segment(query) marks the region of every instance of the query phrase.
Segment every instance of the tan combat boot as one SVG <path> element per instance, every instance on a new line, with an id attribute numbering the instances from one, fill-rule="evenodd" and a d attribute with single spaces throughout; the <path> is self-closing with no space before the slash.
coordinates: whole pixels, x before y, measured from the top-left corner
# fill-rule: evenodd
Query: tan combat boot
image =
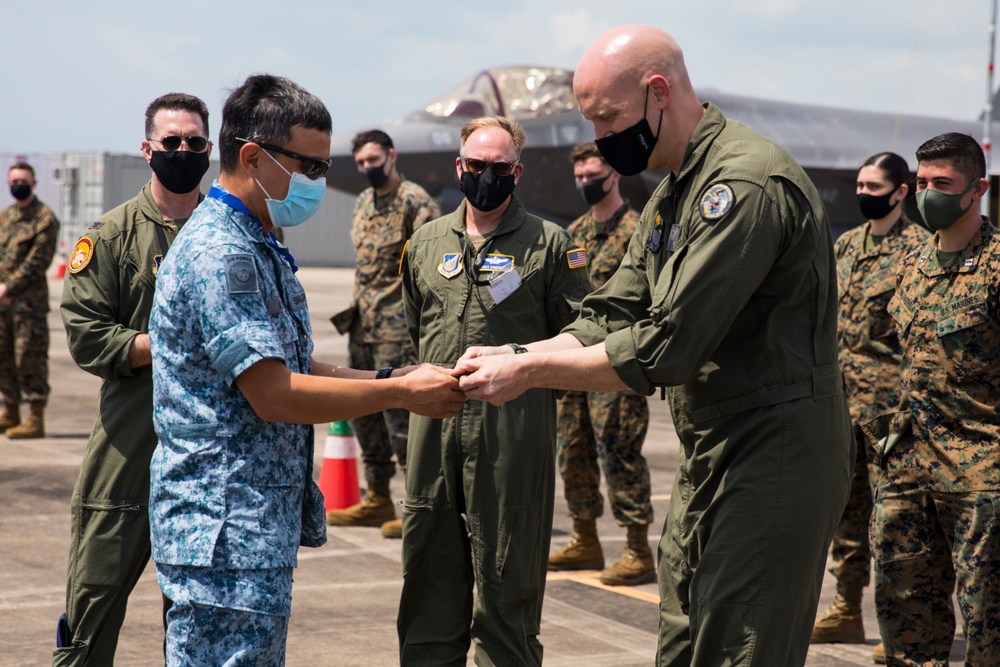
<path id="1" fill-rule="evenodd" d="M 617 586 L 625 585 L 629 586 L 652 582 L 656 580 L 656 568 L 648 542 L 648 525 L 631 524 L 627 528 L 627 542 L 622 555 L 616 563 L 602 572 L 599 579 L 604 585 Z"/>
<path id="2" fill-rule="evenodd" d="M 29 406 L 29 413 L 26 419 L 16 426 L 6 429 L 5 434 L 9 439 L 23 439 L 42 438 L 45 436 L 44 425 L 44 403 L 31 403 Z"/>
<path id="3" fill-rule="evenodd" d="M 4 432 L 8 429 L 20 424 L 19 409 L 19 404 L 3 402 L 2 409 L 0 409 L 0 432 Z"/>
<path id="4" fill-rule="evenodd" d="M 402 517 L 383 523 L 381 527 L 381 533 L 384 538 L 393 539 L 400 539 L 402 536 Z"/>
<path id="5" fill-rule="evenodd" d="M 886 657 L 883 643 L 880 641 L 873 649 L 872 655 L 872 659 L 874 663 L 879 664 L 886 664 Z"/>
<path id="6" fill-rule="evenodd" d="M 574 526 L 571 540 L 562 548 L 550 555 L 547 568 L 551 571 L 576 570 L 596 570 L 603 569 L 604 565 L 603 552 L 597 535 L 596 520 L 574 519 Z"/>
<path id="7" fill-rule="evenodd" d="M 389 494 L 389 480 L 378 482 L 370 482 L 367 492 L 361 502 L 345 509 L 327 511 L 326 520 L 329 525 L 344 526 L 380 526 L 384 523 L 395 519 L 395 510 Z"/>
<path id="8" fill-rule="evenodd" d="M 865 643 L 865 636 L 861 607 L 861 601 L 863 588 L 859 586 L 841 587 L 838 583 L 838 591 L 829 610 L 820 618 L 816 622 L 811 636 L 810 643 Z"/>

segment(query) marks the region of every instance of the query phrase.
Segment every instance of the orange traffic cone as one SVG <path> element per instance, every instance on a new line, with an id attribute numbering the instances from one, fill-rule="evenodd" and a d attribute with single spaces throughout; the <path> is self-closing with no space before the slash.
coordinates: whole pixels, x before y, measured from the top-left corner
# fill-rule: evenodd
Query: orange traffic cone
<path id="1" fill-rule="evenodd" d="M 343 509 L 360 503 L 360 494 L 356 452 L 356 441 L 348 421 L 338 421 L 329 424 L 324 450 L 324 457 L 319 480 L 319 487 L 325 498 L 324 506 L 326 511 L 333 509 Z"/>
<path id="2" fill-rule="evenodd" d="M 65 257 L 60 256 L 57 259 L 53 268 L 52 277 L 56 279 L 64 279 L 65 277 L 67 266 L 67 261 Z"/>

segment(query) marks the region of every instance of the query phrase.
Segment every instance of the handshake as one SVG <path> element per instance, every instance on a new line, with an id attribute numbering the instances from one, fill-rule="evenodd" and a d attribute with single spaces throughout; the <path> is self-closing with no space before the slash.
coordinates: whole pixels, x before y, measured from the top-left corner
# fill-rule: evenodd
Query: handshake
<path id="1" fill-rule="evenodd" d="M 411 412 L 434 418 L 449 418 L 454 416 L 464 400 L 484 400 L 494 405 L 500 405 L 518 396 L 528 388 L 520 361 L 510 346 L 472 347 L 465 352 L 452 370 L 429 364 L 414 365 L 395 370 L 394 377 L 400 379 L 401 406 Z"/>

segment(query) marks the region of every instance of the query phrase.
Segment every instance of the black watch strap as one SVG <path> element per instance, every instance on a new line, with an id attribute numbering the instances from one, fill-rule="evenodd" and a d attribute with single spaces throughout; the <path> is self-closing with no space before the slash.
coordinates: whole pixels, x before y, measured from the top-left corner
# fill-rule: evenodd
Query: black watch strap
<path id="1" fill-rule="evenodd" d="M 508 343 L 507 345 L 513 349 L 516 354 L 520 354 L 528 352 L 527 348 L 526 348 L 521 345 L 517 343 Z"/>
<path id="2" fill-rule="evenodd" d="M 375 377 L 377 379 L 385 379 L 390 377 L 395 368 L 391 366 L 386 366 L 388 367 L 383 367 L 378 370 Z"/>

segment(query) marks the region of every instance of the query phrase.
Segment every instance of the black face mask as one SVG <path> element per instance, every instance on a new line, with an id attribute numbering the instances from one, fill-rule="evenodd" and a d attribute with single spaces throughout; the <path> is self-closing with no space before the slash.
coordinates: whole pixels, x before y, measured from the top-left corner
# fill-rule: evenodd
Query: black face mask
<path id="1" fill-rule="evenodd" d="M 491 167 L 478 174 L 474 174 L 465 170 L 461 174 L 460 186 L 470 205 L 480 211 L 487 212 L 495 210 L 512 194 L 515 186 L 515 178 L 513 173 L 506 176 L 496 176 Z"/>
<path id="2" fill-rule="evenodd" d="M 369 167 L 364 170 L 364 175 L 371 186 L 376 190 L 382 187 L 387 183 L 389 176 L 385 169 L 389 164 L 388 157 L 383 164 L 378 166 Z"/>
<path id="3" fill-rule="evenodd" d="M 208 151 L 199 153 L 178 150 L 170 152 L 162 151 L 152 151 L 150 165 L 160 183 L 169 191 L 176 194 L 185 194 L 197 189 L 209 166 Z"/>
<path id="4" fill-rule="evenodd" d="M 867 220 L 878 220 L 887 216 L 895 208 L 895 204 L 890 204 L 890 199 L 894 194 L 898 188 L 884 195 L 874 195 L 863 193 L 858 195 L 859 206 L 862 214 Z"/>
<path id="5" fill-rule="evenodd" d="M 649 85 L 647 84 L 646 96 L 643 109 L 643 115 L 639 122 L 621 132 L 595 140 L 597 147 L 604 159 L 615 171 L 624 176 L 635 175 L 645 170 L 658 140 L 662 124 L 662 109 L 659 118 L 657 133 L 654 137 L 646 118 L 645 110 L 648 99 Z"/>
<path id="6" fill-rule="evenodd" d="M 607 197 L 610 191 L 604 190 L 604 185 L 611 176 L 610 172 L 609 174 L 602 178 L 590 180 L 586 182 L 578 182 L 576 186 L 581 195 L 589 206 L 593 206 Z"/>
<path id="7" fill-rule="evenodd" d="M 10 186 L 10 193 L 15 200 L 22 201 L 26 200 L 32 195 L 32 187 L 27 184 L 16 183 Z"/>

